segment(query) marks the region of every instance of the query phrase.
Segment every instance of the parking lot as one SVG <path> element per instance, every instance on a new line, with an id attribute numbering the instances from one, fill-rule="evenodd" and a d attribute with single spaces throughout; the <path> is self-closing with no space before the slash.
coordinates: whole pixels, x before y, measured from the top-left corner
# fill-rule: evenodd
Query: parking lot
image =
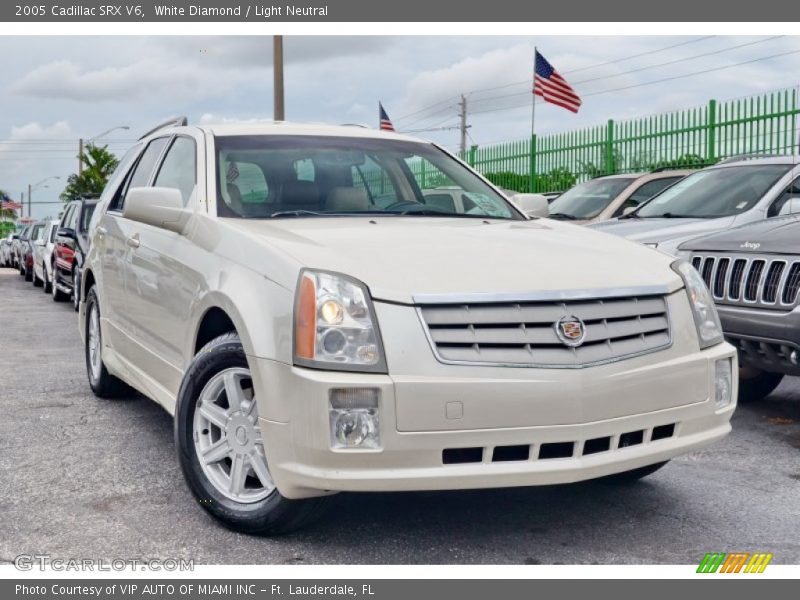
<path id="1" fill-rule="evenodd" d="M 272 539 L 249 537 L 227 531 L 197 507 L 185 485 L 175 458 L 171 418 L 154 403 L 140 396 L 116 401 L 96 400 L 87 385 L 76 315 L 69 303 L 57 304 L 10 269 L 0 269 L 0 302 L 2 418 L 0 422 L 0 533 L 0 563 L 8 563 L 18 554 L 45 554 L 61 558 L 192 558 L 198 563 L 346 564 L 461 563 L 502 564 L 542 564 L 697 563 L 707 551 L 773 551 L 775 563 L 798 563 L 800 552 L 800 381 L 788 378 L 766 402 L 740 406 L 733 420 L 734 432 L 723 443 L 675 460 L 666 468 L 631 488 L 591 482 L 568 486 L 481 491 L 389 494 L 339 494 L 328 517 L 314 527 L 290 536 Z"/>

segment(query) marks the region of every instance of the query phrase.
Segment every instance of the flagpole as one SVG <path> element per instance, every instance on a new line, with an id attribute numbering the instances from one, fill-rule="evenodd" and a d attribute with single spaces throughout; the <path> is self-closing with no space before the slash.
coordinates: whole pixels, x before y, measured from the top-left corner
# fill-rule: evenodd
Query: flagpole
<path id="1" fill-rule="evenodd" d="M 532 94 L 531 125 L 531 154 L 530 161 L 529 192 L 534 193 L 536 185 L 535 182 L 536 177 L 534 172 L 535 168 L 535 147 L 534 143 L 535 137 L 535 114 L 536 96 L 534 93 L 536 84 L 535 80 L 536 72 L 536 58 L 538 50 L 536 46 L 534 46 L 533 69 L 534 78 Z"/>

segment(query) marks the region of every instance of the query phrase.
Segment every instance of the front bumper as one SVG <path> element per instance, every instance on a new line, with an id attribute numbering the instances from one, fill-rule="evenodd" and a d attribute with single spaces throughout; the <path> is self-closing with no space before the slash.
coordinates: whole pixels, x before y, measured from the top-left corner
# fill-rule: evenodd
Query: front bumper
<path id="1" fill-rule="evenodd" d="M 726 337 L 738 350 L 741 365 L 755 368 L 763 371 L 783 373 L 789 375 L 800 375 L 800 318 L 800 306 L 790 311 L 770 310 L 718 304 L 717 307 Z M 791 359 L 794 352 L 795 360 Z"/>
<path id="2" fill-rule="evenodd" d="M 271 472 L 282 495 L 291 498 L 309 497 L 335 491 L 387 491 L 465 489 L 557 484 L 590 479 L 663 461 L 722 439 L 729 431 L 736 400 L 719 411 L 713 405 L 715 361 L 730 358 L 736 368 L 736 353 L 730 345 L 722 344 L 706 350 L 683 354 L 674 349 L 645 357 L 569 372 L 546 369 L 501 369 L 438 365 L 434 370 L 448 375 L 411 376 L 340 373 L 299 368 L 275 361 L 249 357 L 259 404 L 260 422 Z M 328 414 L 329 389 L 343 387 L 371 387 L 380 390 L 381 449 L 375 450 L 331 450 Z M 418 398 L 426 404 L 422 420 L 407 417 L 402 427 L 397 419 Z M 472 461 L 449 465 L 444 456 L 457 456 L 467 448 Z M 460 417 L 447 406 L 460 402 Z M 501 415 L 490 418 L 492 406 L 500 407 Z M 549 457 L 555 443 L 561 457 Z M 642 410 L 631 410 L 637 399 Z M 579 386 L 560 383 L 578 380 Z M 737 392 L 734 379 L 733 399 Z"/>

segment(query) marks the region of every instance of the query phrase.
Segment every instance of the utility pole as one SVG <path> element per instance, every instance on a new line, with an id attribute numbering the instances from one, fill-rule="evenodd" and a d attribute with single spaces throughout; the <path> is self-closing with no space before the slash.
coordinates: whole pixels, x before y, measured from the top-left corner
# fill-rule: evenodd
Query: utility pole
<path id="1" fill-rule="evenodd" d="M 28 217 L 31 217 L 31 191 L 32 187 L 31 184 L 28 184 L 28 192 L 27 196 L 28 206 Z"/>
<path id="2" fill-rule="evenodd" d="M 459 102 L 460 110 L 460 150 L 462 158 L 465 157 L 467 140 L 467 130 L 469 126 L 467 124 L 467 101 L 465 95 L 462 94 L 460 104 Z"/>
<path id="3" fill-rule="evenodd" d="M 83 166 L 84 139 L 79 137 L 78 154 L 79 166 L 78 175 L 82 174 Z"/>
<path id="4" fill-rule="evenodd" d="M 273 35 L 273 64 L 274 86 L 274 121 L 285 121 L 284 102 L 284 87 L 283 64 L 283 35 Z"/>

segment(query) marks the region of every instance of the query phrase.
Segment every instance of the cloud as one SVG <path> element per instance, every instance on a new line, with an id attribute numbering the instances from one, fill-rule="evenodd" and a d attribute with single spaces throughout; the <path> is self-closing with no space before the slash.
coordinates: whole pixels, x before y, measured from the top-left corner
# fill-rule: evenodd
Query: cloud
<path id="1" fill-rule="evenodd" d="M 142 61 L 120 67 L 109 67 L 93 70 L 82 70 L 79 66 L 68 60 L 57 60 L 38 67 L 29 72 L 11 86 L 12 92 L 34 97 L 54 99 L 58 98 L 79 101 L 101 101 L 139 98 L 154 89 L 165 86 L 175 90 L 187 89 L 198 86 L 200 82 L 196 72 L 167 66 L 154 61 Z"/>
<path id="2" fill-rule="evenodd" d="M 59 139 L 68 139 L 74 137 L 72 129 L 67 121 L 59 121 L 47 126 L 43 126 L 38 122 L 32 122 L 19 126 L 12 126 L 10 132 L 10 139 L 19 141 L 48 139 L 46 140 Z"/>

